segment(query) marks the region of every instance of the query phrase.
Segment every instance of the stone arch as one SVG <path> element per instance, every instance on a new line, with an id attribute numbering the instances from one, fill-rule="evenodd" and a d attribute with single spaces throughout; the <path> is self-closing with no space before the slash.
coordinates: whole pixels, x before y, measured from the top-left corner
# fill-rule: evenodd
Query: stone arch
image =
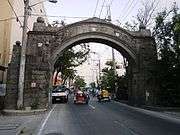
<path id="1" fill-rule="evenodd" d="M 47 94 L 47 90 L 51 87 L 51 77 L 54 64 L 58 57 L 58 56 L 63 50 L 73 46 L 79 43 L 86 42 L 92 42 L 104 43 L 120 51 L 123 55 L 129 59 L 130 63 L 128 67 L 129 81 L 129 88 L 130 101 L 128 102 L 138 105 L 146 104 L 150 102 L 146 98 L 146 91 L 151 92 L 150 96 L 153 100 L 153 93 L 156 89 L 155 84 L 154 86 L 154 80 L 150 81 L 153 83 L 149 84 L 148 85 L 147 81 L 154 70 L 156 62 L 157 57 L 156 53 L 156 49 L 154 40 L 151 36 L 149 30 L 144 29 L 134 32 L 125 30 L 111 23 L 101 19 L 97 18 L 91 18 L 86 20 L 71 24 L 66 26 L 56 27 L 46 26 L 45 22 L 38 22 L 38 21 L 34 23 L 33 31 L 28 32 L 28 41 L 26 51 L 26 65 L 25 74 L 24 99 L 24 107 L 31 106 L 31 102 L 33 98 L 32 92 L 37 92 L 38 94 L 39 105 L 38 108 L 45 108 L 48 102 L 48 96 L 49 98 L 49 105 L 50 103 L 50 89 Z M 10 67 L 9 75 L 9 83 L 7 87 L 6 105 L 9 108 L 15 108 L 16 104 L 15 102 L 9 102 L 12 97 L 17 98 L 17 92 L 15 92 L 14 87 L 17 83 L 11 84 L 14 75 L 12 75 L 14 69 Z M 15 64 L 19 65 L 13 60 L 10 65 L 10 66 L 14 67 L 13 63 Z M 36 83 L 35 87 L 32 87 L 32 83 Z M 14 90 L 13 95 L 10 93 Z"/>
<path id="2" fill-rule="evenodd" d="M 125 46 L 125 44 L 128 44 L 124 41 L 119 41 L 115 38 L 110 37 L 109 35 L 98 33 L 84 33 L 86 34 L 81 34 L 74 37 L 69 38 L 69 39 L 62 43 L 58 46 L 57 50 L 53 51 L 52 55 L 50 59 L 52 60 L 52 64 L 54 64 L 57 59 L 59 54 L 64 50 L 66 50 L 66 49 L 76 45 L 80 43 L 84 43 L 93 42 L 105 44 L 111 47 L 112 47 L 117 50 L 124 56 L 129 60 L 131 59 L 136 63 L 137 61 L 135 53 L 130 50 L 130 49 Z"/>

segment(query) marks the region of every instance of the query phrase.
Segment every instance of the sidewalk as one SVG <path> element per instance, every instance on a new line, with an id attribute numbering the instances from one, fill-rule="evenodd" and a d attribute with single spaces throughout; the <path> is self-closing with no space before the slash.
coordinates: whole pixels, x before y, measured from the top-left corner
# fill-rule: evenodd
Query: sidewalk
<path id="1" fill-rule="evenodd" d="M 166 111 L 162 112 L 162 113 L 170 117 L 177 118 L 175 119 L 180 119 L 180 112 L 173 112 Z"/>
<path id="2" fill-rule="evenodd" d="M 180 124 L 180 112 L 178 111 L 164 111 L 166 110 L 162 111 L 156 111 L 148 109 L 141 108 L 128 105 L 129 104 L 118 102 L 120 101 L 114 101 L 117 103 L 123 105 L 121 106 L 125 106 L 134 110 L 138 111 L 142 113 L 144 113 L 148 115 L 152 115 L 151 116 L 167 120 L 174 122 L 176 122 Z"/>
<path id="3" fill-rule="evenodd" d="M 39 124 L 45 116 L 47 112 L 46 113 L 36 114 L 38 115 L 22 116 L 5 116 L 1 115 L 0 118 L 0 135 L 31 135 L 33 131 L 37 128 Z"/>

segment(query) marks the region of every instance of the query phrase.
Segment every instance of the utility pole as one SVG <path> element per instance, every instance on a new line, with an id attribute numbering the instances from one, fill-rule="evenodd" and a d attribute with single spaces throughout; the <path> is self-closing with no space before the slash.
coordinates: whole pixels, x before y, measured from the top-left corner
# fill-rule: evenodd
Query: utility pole
<path id="1" fill-rule="evenodd" d="M 115 82 L 114 84 L 115 88 L 114 95 L 114 98 L 117 92 L 117 86 L 116 79 L 117 81 L 116 77 L 117 73 L 116 74 L 116 69 L 115 56 L 114 49 L 112 47 L 112 58 L 113 64 L 114 78 Z"/>
<path id="2" fill-rule="evenodd" d="M 115 56 L 114 50 L 112 47 L 112 60 L 113 64 L 114 78 L 115 81 L 114 86 L 115 86 L 114 97 L 114 99 L 117 92 L 117 86 L 116 79 L 117 81 L 116 77 L 117 73 L 116 74 L 116 69 Z M 111 9 L 110 4 L 107 8 L 107 21 L 110 22 L 111 22 Z"/>
<path id="3" fill-rule="evenodd" d="M 28 16 L 29 0 L 24 0 L 24 17 L 23 26 L 22 41 L 21 55 L 20 62 L 19 78 L 18 89 L 18 93 L 17 108 L 20 109 L 23 107 L 23 98 L 24 82 L 25 69 L 25 65 L 26 55 L 25 57 L 26 52 L 27 36 L 27 25 L 28 25 L 27 23 L 29 15 Z"/>

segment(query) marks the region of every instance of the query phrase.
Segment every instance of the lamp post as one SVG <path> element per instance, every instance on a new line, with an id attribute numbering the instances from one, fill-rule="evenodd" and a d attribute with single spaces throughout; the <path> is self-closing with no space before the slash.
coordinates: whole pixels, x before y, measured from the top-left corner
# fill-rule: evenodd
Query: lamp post
<path id="1" fill-rule="evenodd" d="M 17 107 L 18 109 L 22 109 L 23 105 L 23 100 L 24 84 L 25 66 L 26 52 L 27 36 L 27 27 L 28 23 L 29 11 L 30 8 L 38 4 L 42 3 L 46 1 L 48 1 L 52 3 L 57 3 L 57 0 L 46 0 L 36 3 L 32 5 L 29 5 L 29 0 L 24 0 L 24 17 L 23 26 L 22 41 L 21 55 L 20 62 L 19 78 L 18 87 L 18 94 Z"/>

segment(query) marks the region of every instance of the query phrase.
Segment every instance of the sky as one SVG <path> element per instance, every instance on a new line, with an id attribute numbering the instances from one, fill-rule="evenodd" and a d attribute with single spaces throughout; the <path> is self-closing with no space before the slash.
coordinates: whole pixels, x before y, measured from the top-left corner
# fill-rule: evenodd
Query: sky
<path id="1" fill-rule="evenodd" d="M 128 21 L 130 21 L 134 18 L 132 17 L 137 15 L 138 9 L 142 7 L 142 2 L 145 1 L 150 1 L 148 0 L 57 0 L 59 1 L 55 4 L 47 2 L 46 1 L 45 6 L 47 13 L 47 15 L 52 16 L 60 16 L 58 17 L 50 17 L 49 20 L 51 22 L 54 20 L 63 20 L 67 23 L 70 23 L 84 19 L 95 16 L 104 19 L 107 13 L 107 9 L 106 5 L 112 4 L 111 5 L 111 10 L 112 22 L 116 24 L 120 24 L 119 23 L 123 24 Z M 155 0 L 158 4 L 157 11 L 161 11 L 165 8 L 170 8 L 173 2 L 176 1 L 177 4 L 180 8 L 180 0 Z M 84 17 L 82 18 L 67 18 L 69 17 Z M 97 1 L 99 1 L 98 3 L 96 12 L 95 12 Z M 103 5 L 104 2 L 104 7 Z M 102 13 L 101 11 L 102 8 Z M 62 17 L 65 16 L 67 17 Z"/>
<path id="2" fill-rule="evenodd" d="M 89 18 L 94 17 L 98 17 L 104 20 L 107 15 L 107 5 L 111 4 L 111 15 L 112 23 L 121 26 L 127 21 L 131 22 L 135 17 L 137 15 L 138 11 L 142 6 L 142 2 L 148 1 L 150 0 L 58 0 L 58 3 L 54 4 L 47 2 L 46 1 L 45 6 L 49 22 L 51 23 L 56 20 L 60 21 L 62 20 L 67 24 L 83 20 Z M 96 80 L 97 70 L 97 65 L 96 61 L 100 59 L 101 66 L 101 70 L 105 65 L 105 61 L 112 59 L 112 49 L 109 47 L 101 44 L 95 43 L 90 43 L 90 47 L 92 52 L 96 52 L 99 56 L 91 54 L 91 58 L 86 62 L 82 65 L 80 67 L 76 68 L 77 72 L 77 74 L 81 76 L 85 79 L 87 83 L 89 83 Z M 180 7 L 180 0 L 155 0 L 157 3 L 157 7 L 155 12 L 159 12 L 164 10 L 165 9 L 169 9 L 172 7 L 173 1 L 177 3 L 178 7 Z M 115 58 L 117 63 L 120 64 L 123 62 L 123 58 L 119 52 L 115 51 Z M 126 72 L 123 69 L 118 72 L 122 75 Z"/>

